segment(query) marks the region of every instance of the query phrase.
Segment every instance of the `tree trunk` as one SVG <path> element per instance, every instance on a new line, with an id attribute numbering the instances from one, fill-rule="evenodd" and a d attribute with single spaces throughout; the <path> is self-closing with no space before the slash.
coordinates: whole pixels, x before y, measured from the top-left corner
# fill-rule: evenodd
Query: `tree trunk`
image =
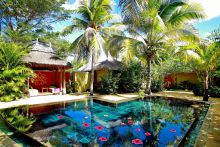
<path id="1" fill-rule="evenodd" d="M 209 76 L 208 75 L 208 71 L 206 71 L 205 74 L 204 89 L 203 101 L 208 101 L 209 97 L 208 92 L 208 82 Z"/>
<path id="2" fill-rule="evenodd" d="M 90 96 L 93 96 L 93 89 L 94 85 L 93 87 L 94 81 L 94 53 L 92 53 L 92 57 L 91 66 L 91 71 L 90 84 Z"/>
<path id="3" fill-rule="evenodd" d="M 148 56 L 147 61 L 147 67 L 148 65 L 147 70 L 147 81 L 146 85 L 145 94 L 151 95 L 151 66 L 152 56 Z"/>

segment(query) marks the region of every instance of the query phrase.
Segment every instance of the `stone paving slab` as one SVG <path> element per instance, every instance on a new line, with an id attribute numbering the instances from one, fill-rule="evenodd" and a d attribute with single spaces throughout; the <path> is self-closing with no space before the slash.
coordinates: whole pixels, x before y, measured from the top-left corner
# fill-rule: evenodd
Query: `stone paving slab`
<path id="1" fill-rule="evenodd" d="M 24 99 L 16 100 L 18 101 L 6 102 L 0 102 L 0 109 L 3 109 L 12 107 L 16 107 L 26 105 L 34 105 L 43 104 L 58 103 L 62 102 L 66 101 L 64 102 L 77 101 L 82 100 L 82 101 L 87 99 L 87 96 L 85 95 L 48 95 L 44 96 L 37 96 Z"/>

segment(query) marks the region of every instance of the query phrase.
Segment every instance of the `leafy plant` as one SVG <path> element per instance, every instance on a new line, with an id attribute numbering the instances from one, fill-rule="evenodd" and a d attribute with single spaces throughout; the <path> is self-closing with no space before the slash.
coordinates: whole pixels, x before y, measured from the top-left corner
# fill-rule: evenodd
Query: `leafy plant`
<path id="1" fill-rule="evenodd" d="M 32 126 L 32 125 L 36 120 L 36 119 L 31 113 L 29 116 L 25 114 L 25 112 L 23 108 L 13 108 L 9 109 L 3 110 L 0 112 L 3 116 L 9 123 L 20 131 L 25 132 L 29 130 Z"/>
<path id="2" fill-rule="evenodd" d="M 77 92 L 76 91 L 76 87 L 77 89 L 78 83 L 76 82 L 71 82 L 73 81 L 69 82 L 66 84 L 66 91 L 68 94 L 73 93 Z"/>
<path id="3" fill-rule="evenodd" d="M 124 69 L 121 73 L 119 81 L 119 91 L 122 92 L 138 92 L 141 88 L 144 82 L 144 79 L 146 71 L 143 65 L 138 61 L 133 60 L 129 62 L 128 65 L 126 65 Z"/>
<path id="4" fill-rule="evenodd" d="M 109 73 L 108 75 L 101 78 L 100 87 L 98 89 L 99 92 L 105 94 L 113 94 L 117 93 L 118 89 L 119 75 L 116 75 L 112 73 Z"/>
<path id="5" fill-rule="evenodd" d="M 193 89 L 193 91 L 194 95 L 199 96 L 203 96 L 204 92 L 204 89 L 202 85 L 201 87 L 202 84 L 198 85 L 195 85 Z"/>
<path id="6" fill-rule="evenodd" d="M 193 84 L 189 81 L 184 81 L 180 82 L 177 86 L 177 88 L 183 90 L 187 89 L 188 90 L 192 90 L 194 86 L 194 84 Z"/>
<path id="7" fill-rule="evenodd" d="M 15 45 L 17 44 L 11 43 L 6 43 L 2 41 L 0 41 L 0 101 L 9 101 L 16 100 L 22 98 L 24 93 L 27 93 L 27 86 L 26 81 L 28 78 L 33 76 L 33 71 L 25 66 L 23 62 L 22 63 L 22 59 L 26 53 L 27 52 L 23 51 L 22 47 Z"/>
<path id="8" fill-rule="evenodd" d="M 216 97 L 220 98 L 220 87 L 215 86 L 211 86 L 209 90 L 209 95 L 212 97 Z"/>

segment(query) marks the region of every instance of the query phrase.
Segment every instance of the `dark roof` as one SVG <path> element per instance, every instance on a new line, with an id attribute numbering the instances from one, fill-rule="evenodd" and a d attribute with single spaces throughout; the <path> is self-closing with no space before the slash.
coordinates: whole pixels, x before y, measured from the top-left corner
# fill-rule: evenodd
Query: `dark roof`
<path id="1" fill-rule="evenodd" d="M 106 61 L 99 62 L 94 65 L 94 70 L 99 70 L 103 69 L 112 70 L 121 70 L 122 68 L 122 63 L 116 60 L 111 60 L 113 61 L 109 60 L 104 60 Z M 83 66 L 76 71 L 80 72 L 87 72 L 91 71 L 91 63 L 87 63 L 87 64 Z"/>
<path id="2" fill-rule="evenodd" d="M 54 49 L 52 48 L 50 44 L 49 45 L 44 43 L 38 42 L 37 40 L 37 42 L 33 44 L 33 47 L 29 54 L 23 59 L 25 62 L 34 64 L 45 65 L 62 66 L 66 66 L 71 67 L 71 64 L 65 60 L 63 59 L 62 59 L 56 55 Z"/>

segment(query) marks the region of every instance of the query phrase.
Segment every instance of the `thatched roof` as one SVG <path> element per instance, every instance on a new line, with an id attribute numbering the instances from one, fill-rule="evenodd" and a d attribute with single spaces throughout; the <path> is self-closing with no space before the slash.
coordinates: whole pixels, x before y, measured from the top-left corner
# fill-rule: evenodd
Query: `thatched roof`
<path id="1" fill-rule="evenodd" d="M 33 47 L 29 54 L 23 59 L 25 62 L 33 64 L 44 65 L 60 66 L 67 67 L 71 67 L 71 64 L 65 60 L 63 59 L 62 59 L 56 55 L 54 50 L 51 45 L 52 44 L 47 44 L 36 41 L 33 45 Z"/>
<path id="2" fill-rule="evenodd" d="M 107 60 L 99 62 L 94 65 L 94 70 L 99 70 L 103 69 L 112 70 L 121 70 L 122 68 L 122 63 L 116 60 Z M 83 66 L 76 71 L 80 72 L 87 72 L 91 71 L 91 62 L 89 62 L 89 63 Z"/>

